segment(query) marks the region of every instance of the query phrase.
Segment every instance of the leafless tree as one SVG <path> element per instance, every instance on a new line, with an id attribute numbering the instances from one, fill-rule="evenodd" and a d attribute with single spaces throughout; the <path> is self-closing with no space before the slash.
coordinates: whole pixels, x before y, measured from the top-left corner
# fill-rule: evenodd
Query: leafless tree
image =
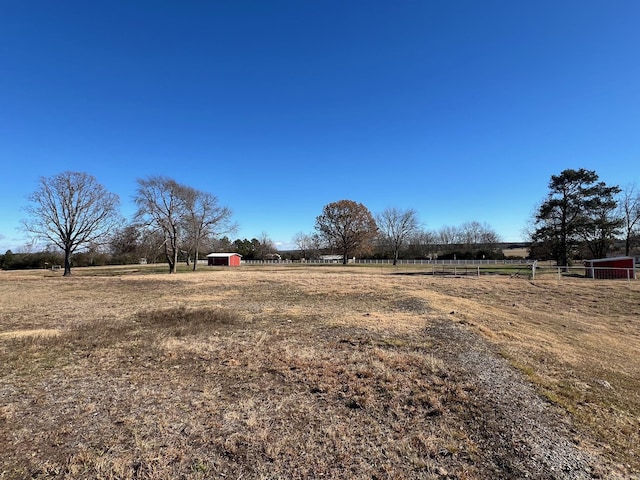
<path id="1" fill-rule="evenodd" d="M 462 224 L 459 230 L 461 243 L 463 243 L 469 246 L 474 245 L 478 245 L 482 243 L 482 238 L 483 226 L 477 221 L 470 221 Z"/>
<path id="2" fill-rule="evenodd" d="M 464 222 L 459 230 L 459 235 L 461 243 L 465 244 L 466 250 L 474 254 L 482 250 L 491 251 L 495 249 L 496 245 L 500 241 L 498 234 L 487 224 L 476 221 Z"/>
<path id="3" fill-rule="evenodd" d="M 397 264 L 400 250 L 409 237 L 418 231 L 420 225 L 416 211 L 412 209 L 403 210 L 393 207 L 384 210 L 376 216 L 376 222 L 384 241 L 391 249 L 393 256 L 393 265 Z"/>
<path id="4" fill-rule="evenodd" d="M 265 260 L 269 255 L 277 252 L 277 249 L 273 241 L 266 232 L 262 232 L 258 238 L 252 240 L 254 246 L 256 259 Z"/>
<path id="5" fill-rule="evenodd" d="M 293 241 L 297 247 L 300 252 L 302 258 L 306 259 L 310 251 L 313 247 L 313 234 L 307 234 L 302 232 L 298 232 L 293 236 Z"/>
<path id="6" fill-rule="evenodd" d="M 625 255 L 629 256 L 632 250 L 640 241 L 640 193 L 635 184 L 628 184 L 621 192 L 618 202 L 618 215 L 623 221 L 623 231 L 625 242 Z"/>
<path id="7" fill-rule="evenodd" d="M 334 248 L 341 252 L 343 257 L 343 264 L 347 263 L 349 253 L 363 253 L 370 250 L 378 231 L 376 223 L 371 213 L 364 205 L 351 200 L 341 200 L 327 205 L 323 208 L 323 213 L 317 217 L 315 227 L 319 234 Z"/>
<path id="8" fill-rule="evenodd" d="M 303 259 L 307 259 L 316 258 L 323 247 L 324 242 L 321 236 L 316 232 L 307 234 L 302 232 L 299 232 L 293 236 L 293 241 L 298 248 Z"/>
<path id="9" fill-rule="evenodd" d="M 230 223 L 232 212 L 228 207 L 219 205 L 217 197 L 210 193 L 201 191 L 188 187 L 183 187 L 184 203 L 185 210 L 183 216 L 183 223 L 189 243 L 188 250 L 194 254 L 193 270 L 197 270 L 199 251 L 203 241 L 214 236 L 232 232 L 236 227 Z"/>
<path id="10" fill-rule="evenodd" d="M 180 249 L 180 244 L 183 233 L 181 227 L 181 223 L 185 215 L 186 209 L 185 199 L 186 195 L 186 187 L 169 178 L 161 176 L 152 176 L 145 179 L 137 179 L 138 187 L 134 198 L 138 209 L 135 215 L 136 220 L 162 233 L 164 238 L 163 246 L 166 259 L 169 265 L 169 273 L 175 273 Z"/>
<path id="11" fill-rule="evenodd" d="M 440 244 L 441 248 L 444 253 L 449 253 L 455 251 L 455 247 L 461 242 L 461 236 L 459 228 L 455 226 L 445 225 L 440 228 L 437 233 L 438 243 Z"/>
<path id="12" fill-rule="evenodd" d="M 165 241 L 163 232 L 152 228 L 142 229 L 140 240 L 140 257 L 145 258 L 148 263 L 157 263 L 161 260 L 163 256 L 162 252 Z"/>
<path id="13" fill-rule="evenodd" d="M 32 204 L 25 209 L 29 217 L 22 221 L 23 229 L 39 238 L 48 240 L 64 251 L 64 276 L 71 275 L 71 255 L 80 249 L 105 239 L 110 230 L 116 226 L 119 220 L 119 196 L 109 192 L 93 176 L 83 172 L 73 172 L 67 171 L 49 178 L 41 177 L 39 181 L 39 188 L 28 197 Z"/>
<path id="14" fill-rule="evenodd" d="M 492 250 L 496 248 L 497 244 L 501 242 L 501 238 L 498 233 L 493 230 L 493 228 L 486 224 L 483 224 L 483 230 L 481 234 L 481 242 L 486 249 Z"/>
<path id="15" fill-rule="evenodd" d="M 421 258 L 428 258 L 430 259 L 437 258 L 438 244 L 438 237 L 437 232 L 430 230 L 420 230 L 412 234 L 408 240 L 409 246 L 408 253 L 414 257 Z"/>

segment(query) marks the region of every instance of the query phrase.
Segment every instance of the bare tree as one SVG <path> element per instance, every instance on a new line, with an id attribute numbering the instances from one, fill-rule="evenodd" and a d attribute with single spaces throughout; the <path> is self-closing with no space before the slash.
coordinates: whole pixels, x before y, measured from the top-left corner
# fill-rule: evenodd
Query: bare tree
<path id="1" fill-rule="evenodd" d="M 495 250 L 497 246 L 501 241 L 499 234 L 491 227 L 487 224 L 483 224 L 482 228 L 481 237 L 481 242 L 484 248 L 490 250 Z"/>
<path id="2" fill-rule="evenodd" d="M 142 230 L 135 224 L 129 224 L 118 228 L 110 235 L 110 252 L 113 258 L 120 262 L 129 263 L 136 261 L 145 256 L 140 254 L 140 247 L 142 234 Z"/>
<path id="3" fill-rule="evenodd" d="M 482 243 L 481 238 L 482 240 L 483 226 L 477 221 L 470 221 L 462 224 L 459 230 L 460 238 L 461 242 L 469 246 L 474 246 L 478 245 Z"/>
<path id="4" fill-rule="evenodd" d="M 418 231 L 420 225 L 416 211 L 412 209 L 403 210 L 391 207 L 384 210 L 376 216 L 376 222 L 385 243 L 391 248 L 393 256 L 393 265 L 397 265 L 400 249 L 409 237 Z"/>
<path id="5" fill-rule="evenodd" d="M 161 252 L 165 243 L 164 233 L 154 228 L 147 228 L 141 230 L 140 245 L 140 253 L 142 258 L 145 258 L 148 263 L 158 263 L 164 255 Z"/>
<path id="6" fill-rule="evenodd" d="M 145 179 L 137 179 L 138 187 L 134 198 L 138 209 L 135 216 L 138 221 L 143 223 L 162 233 L 164 238 L 163 245 L 165 256 L 169 266 L 169 273 L 175 273 L 182 234 L 181 224 L 186 212 L 185 200 L 186 194 L 186 187 L 169 178 L 160 176 L 152 176 Z"/>
<path id="7" fill-rule="evenodd" d="M 255 253 L 254 254 L 257 259 L 264 260 L 274 256 L 277 251 L 275 244 L 266 232 L 262 232 L 258 238 L 253 238 L 251 241 Z"/>
<path id="8" fill-rule="evenodd" d="M 440 228 L 437 233 L 438 242 L 441 248 L 444 253 L 451 253 L 455 251 L 456 247 L 461 241 L 461 236 L 460 231 L 458 227 L 454 226 L 445 225 Z"/>
<path id="9" fill-rule="evenodd" d="M 305 259 L 307 258 L 308 254 L 313 248 L 313 234 L 307 234 L 302 232 L 298 232 L 293 236 L 293 241 L 297 247 L 300 252 L 302 258 Z"/>
<path id="10" fill-rule="evenodd" d="M 230 223 L 232 212 L 228 207 L 219 205 L 217 197 L 210 193 L 201 191 L 188 187 L 183 187 L 184 203 L 185 209 L 183 217 L 183 224 L 189 240 L 189 249 L 194 255 L 193 268 L 194 272 L 197 268 L 199 252 L 202 243 L 205 239 L 218 235 L 232 232 L 236 227 Z"/>
<path id="11" fill-rule="evenodd" d="M 293 240 L 301 254 L 302 259 L 317 258 L 319 252 L 323 247 L 323 241 L 317 232 L 308 234 L 301 232 L 299 232 L 294 235 Z"/>
<path id="12" fill-rule="evenodd" d="M 408 253 L 414 257 L 421 258 L 426 258 L 430 259 L 437 258 L 438 243 L 437 239 L 438 237 L 437 232 L 430 230 L 420 230 L 412 234 L 408 240 L 409 244 Z"/>
<path id="13" fill-rule="evenodd" d="M 110 230 L 117 225 L 119 218 L 119 196 L 109 192 L 92 176 L 83 172 L 72 172 L 68 171 L 49 178 L 41 177 L 39 181 L 39 188 L 28 197 L 32 204 L 25 209 L 29 217 L 21 222 L 25 230 L 37 237 L 48 240 L 64 251 L 64 276 L 71 275 L 71 255 L 86 246 L 97 243 L 106 238 Z"/>
<path id="14" fill-rule="evenodd" d="M 493 252 L 499 242 L 499 235 L 487 224 L 476 221 L 464 222 L 459 230 L 460 242 L 464 244 L 467 252 L 475 256 L 479 254 L 479 252 Z"/>
<path id="15" fill-rule="evenodd" d="M 640 242 L 640 195 L 635 184 L 628 184 L 622 191 L 618 203 L 618 216 L 623 220 L 623 224 L 622 228 L 625 241 L 625 255 L 629 256 L 632 250 Z"/>
<path id="16" fill-rule="evenodd" d="M 327 205 L 323 208 L 323 213 L 316 218 L 315 228 L 324 239 L 334 248 L 341 252 L 343 257 L 343 264 L 347 263 L 349 253 L 363 253 L 371 249 L 372 243 L 376 236 L 378 231 L 376 223 L 370 211 L 362 204 L 349 200 L 341 200 Z"/>

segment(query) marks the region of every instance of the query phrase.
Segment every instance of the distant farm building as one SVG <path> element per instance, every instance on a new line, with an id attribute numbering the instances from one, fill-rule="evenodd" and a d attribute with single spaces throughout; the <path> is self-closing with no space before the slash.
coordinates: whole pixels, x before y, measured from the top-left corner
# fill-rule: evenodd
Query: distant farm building
<path id="1" fill-rule="evenodd" d="M 207 255 L 208 265 L 211 266 L 240 266 L 242 255 L 235 253 L 212 253 Z"/>
<path id="2" fill-rule="evenodd" d="M 327 255 L 320 255 L 319 259 L 323 262 L 334 263 L 338 263 L 343 261 L 343 256 L 341 255 L 331 255 L 325 254 Z"/>
<path id="3" fill-rule="evenodd" d="M 342 263 L 344 259 L 343 255 L 327 254 L 323 255 L 319 255 L 321 256 L 319 258 L 321 262 L 328 263 Z M 355 257 L 348 259 L 348 263 L 354 263 L 355 261 Z"/>
<path id="4" fill-rule="evenodd" d="M 277 253 L 269 253 L 264 256 L 264 260 L 274 262 L 280 262 L 281 260 L 281 255 Z"/>
<path id="5" fill-rule="evenodd" d="M 585 266 L 585 274 L 587 278 L 602 279 L 636 279 L 635 268 L 635 261 L 634 257 L 613 257 L 611 258 L 597 259 L 587 260 L 584 262 Z"/>

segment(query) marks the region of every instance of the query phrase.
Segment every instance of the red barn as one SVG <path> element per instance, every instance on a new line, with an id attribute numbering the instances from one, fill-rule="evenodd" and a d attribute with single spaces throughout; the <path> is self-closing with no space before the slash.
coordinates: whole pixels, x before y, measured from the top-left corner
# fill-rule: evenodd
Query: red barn
<path id="1" fill-rule="evenodd" d="M 240 266 L 241 262 L 241 255 L 236 253 L 212 253 L 207 256 L 209 266 Z"/>
<path id="2" fill-rule="evenodd" d="M 635 261 L 634 257 L 613 257 L 611 258 L 597 259 L 587 260 L 584 262 L 585 266 L 585 274 L 587 278 L 604 279 L 635 279 Z"/>

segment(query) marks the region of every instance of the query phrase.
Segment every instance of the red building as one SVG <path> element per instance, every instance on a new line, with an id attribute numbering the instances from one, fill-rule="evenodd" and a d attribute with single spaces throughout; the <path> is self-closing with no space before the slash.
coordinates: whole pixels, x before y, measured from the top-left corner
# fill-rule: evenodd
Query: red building
<path id="1" fill-rule="evenodd" d="M 212 253 L 207 256 L 209 266 L 240 266 L 242 255 L 235 253 Z"/>
<path id="2" fill-rule="evenodd" d="M 585 274 L 587 278 L 604 279 L 635 279 L 635 261 L 634 257 L 611 257 L 613 258 L 595 259 L 584 261 L 585 269 Z"/>

